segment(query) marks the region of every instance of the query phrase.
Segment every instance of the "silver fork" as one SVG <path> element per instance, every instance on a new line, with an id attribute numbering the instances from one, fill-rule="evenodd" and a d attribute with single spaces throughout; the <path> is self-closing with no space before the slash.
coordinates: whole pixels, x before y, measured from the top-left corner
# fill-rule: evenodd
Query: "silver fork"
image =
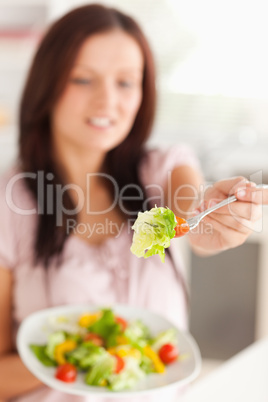
<path id="1" fill-rule="evenodd" d="M 190 231 L 191 230 L 198 226 L 198 225 L 203 218 L 209 214 L 220 208 L 233 202 L 237 201 L 237 199 L 234 195 L 229 197 L 215 205 L 199 214 L 189 219 L 187 219 L 187 222 L 189 226 Z M 266 184 L 259 184 L 261 185 L 257 185 L 256 188 L 259 188 L 268 189 L 268 185 Z"/>

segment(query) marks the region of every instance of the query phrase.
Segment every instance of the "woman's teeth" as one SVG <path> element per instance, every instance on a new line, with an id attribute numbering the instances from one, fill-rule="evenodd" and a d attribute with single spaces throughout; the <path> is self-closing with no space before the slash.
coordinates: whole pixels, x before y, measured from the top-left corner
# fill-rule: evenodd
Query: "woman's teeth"
<path id="1" fill-rule="evenodd" d="M 111 125 L 111 120 L 108 118 L 103 117 L 99 117 L 97 118 L 93 118 L 89 119 L 89 121 L 92 125 L 100 127 L 107 127 Z"/>

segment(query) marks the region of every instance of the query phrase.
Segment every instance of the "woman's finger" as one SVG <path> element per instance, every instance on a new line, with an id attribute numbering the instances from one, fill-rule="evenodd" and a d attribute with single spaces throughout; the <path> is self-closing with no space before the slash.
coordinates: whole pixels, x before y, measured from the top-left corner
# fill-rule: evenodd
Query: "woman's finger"
<path id="1" fill-rule="evenodd" d="M 213 216 L 214 214 L 223 215 L 229 215 L 235 218 L 235 219 L 240 218 L 255 222 L 255 221 L 259 220 L 262 216 L 262 205 L 260 204 L 256 204 L 248 202 L 244 202 L 236 201 L 224 207 L 220 208 L 214 212 L 213 211 Z"/>
<path id="2" fill-rule="evenodd" d="M 217 237 L 220 244 L 219 248 L 223 250 L 231 247 L 235 247 L 240 245 L 244 243 L 244 242 L 253 231 L 245 226 L 241 226 L 238 222 L 231 224 L 227 222 L 228 225 L 223 225 L 221 221 L 218 221 L 207 216 L 204 220 L 204 224 L 205 228 L 209 228 L 209 232 L 213 239 Z M 208 229 L 204 229 L 200 228 L 200 233 L 208 231 Z"/>
<path id="3" fill-rule="evenodd" d="M 249 182 L 245 177 L 241 176 L 237 177 L 235 177 L 227 179 L 221 180 L 215 183 L 213 187 L 216 190 L 220 192 L 227 197 L 233 195 L 237 189 L 237 188 L 242 187 L 243 187 Z"/>
<path id="4" fill-rule="evenodd" d="M 211 214 L 209 217 L 205 218 L 209 222 L 214 226 L 216 230 L 218 230 L 222 232 L 226 230 L 227 229 L 233 230 L 239 233 L 248 234 L 254 230 L 254 228 L 255 222 L 250 220 L 245 219 L 240 217 L 235 217 L 228 215 Z"/>
<path id="5" fill-rule="evenodd" d="M 257 188 L 251 187 L 239 187 L 236 191 L 235 193 L 236 197 L 240 200 L 262 205 L 264 204 L 268 204 L 268 189 Z"/>

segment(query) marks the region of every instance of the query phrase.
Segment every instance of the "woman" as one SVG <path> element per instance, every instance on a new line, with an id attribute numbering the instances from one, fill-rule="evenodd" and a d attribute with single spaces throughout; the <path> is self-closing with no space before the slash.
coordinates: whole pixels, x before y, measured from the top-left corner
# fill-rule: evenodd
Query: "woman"
<path id="1" fill-rule="evenodd" d="M 0 277 L 0 341 L 0 398 L 19 401 L 95 401 L 91 396 L 87 399 L 60 393 L 43 386 L 23 365 L 14 348 L 15 331 L 22 320 L 34 311 L 52 306 L 75 303 L 88 303 L 103 305 L 119 302 L 146 307 L 165 315 L 177 325 L 183 328 L 187 326 L 187 311 L 180 262 L 177 271 L 169 254 L 163 266 L 157 255 L 146 260 L 137 258 L 130 253 L 132 234 L 130 228 L 138 212 L 155 204 L 170 206 L 178 216 L 186 216 L 201 203 L 198 190 L 203 182 L 198 163 L 187 146 L 178 146 L 166 151 L 146 151 L 144 146 L 152 127 L 155 109 L 155 79 L 153 58 L 143 33 L 131 18 L 115 10 L 98 5 L 88 5 L 70 12 L 52 26 L 43 39 L 34 59 L 22 97 L 20 115 L 19 164 L 1 180 Z M 251 223 L 259 217 L 260 194 L 253 190 L 255 185 L 240 177 L 217 183 L 206 192 L 205 204 L 227 197 L 231 193 L 236 193 L 240 200 L 233 205 L 232 212 L 224 208 L 207 218 L 201 230 L 188 236 L 190 243 L 201 254 L 210 254 L 241 244 L 249 236 Z M 171 401 L 176 394 L 165 396 Z M 146 397 L 142 401 L 158 399 Z"/>

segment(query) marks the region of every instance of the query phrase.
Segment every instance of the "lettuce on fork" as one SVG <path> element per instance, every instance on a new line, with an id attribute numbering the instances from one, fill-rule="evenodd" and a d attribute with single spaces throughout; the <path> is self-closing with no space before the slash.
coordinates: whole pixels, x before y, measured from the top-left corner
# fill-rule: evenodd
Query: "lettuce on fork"
<path id="1" fill-rule="evenodd" d="M 133 240 L 131 248 L 131 252 L 138 257 L 142 257 L 147 258 L 158 253 L 162 262 L 164 262 L 165 256 L 165 248 L 170 247 L 170 240 L 175 236 L 175 232 L 174 228 L 176 227 L 177 223 L 175 215 L 170 209 L 162 207 L 155 207 L 148 211 L 138 213 L 138 216 L 132 228 L 134 231 Z"/>

